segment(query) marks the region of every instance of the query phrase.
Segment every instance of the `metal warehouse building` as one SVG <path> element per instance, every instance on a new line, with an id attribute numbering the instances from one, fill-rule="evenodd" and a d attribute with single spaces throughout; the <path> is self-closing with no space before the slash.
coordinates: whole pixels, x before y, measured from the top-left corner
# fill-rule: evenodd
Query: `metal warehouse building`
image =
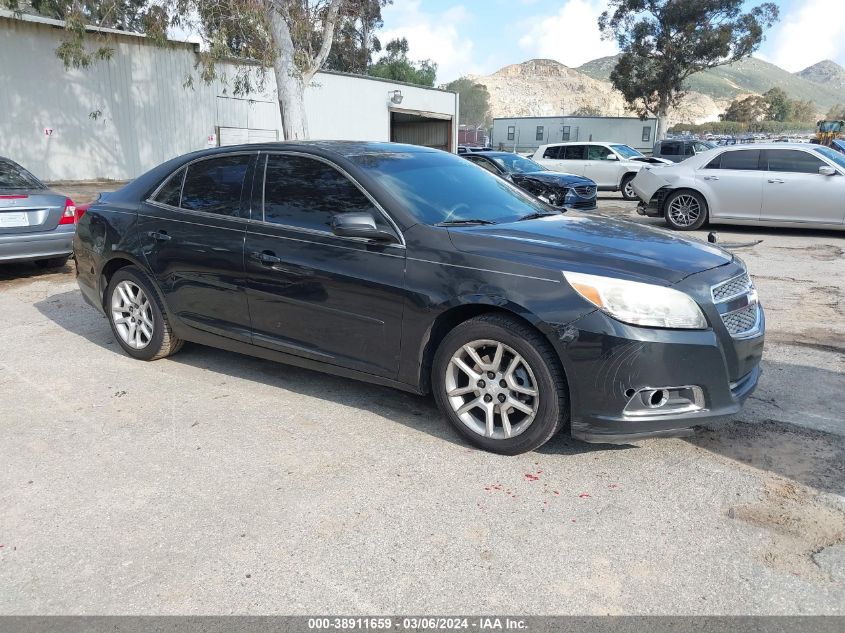
<path id="1" fill-rule="evenodd" d="M 104 29 L 92 29 L 90 46 L 103 37 L 114 51 L 111 60 L 96 63 L 86 70 L 66 70 L 54 51 L 64 38 L 63 22 L 32 16 L 17 17 L 2 9 L 0 23 L 0 154 L 17 161 L 44 180 L 129 179 L 172 157 L 209 146 L 283 139 L 273 73 L 267 72 L 264 92 L 235 96 L 230 85 L 219 79 L 207 85 L 195 75 L 199 49 L 194 43 L 173 42 L 167 47 L 157 47 L 140 35 Z M 310 137 L 316 139 L 378 140 L 414 143 L 454 151 L 456 147 L 458 98 L 455 93 L 344 73 L 319 72 L 306 90 L 305 98 Z M 222 67 L 221 74 L 232 78 L 238 68 L 234 64 Z M 194 75 L 193 88 L 184 87 L 187 76 Z"/>
<path id="2" fill-rule="evenodd" d="M 641 151 L 651 152 L 654 144 L 657 122 L 655 118 L 640 119 L 636 117 L 551 116 L 553 117 L 518 117 L 494 119 L 490 144 L 493 148 L 515 151 L 533 151 L 541 145 L 549 143 L 571 141 L 602 141 L 623 143 Z"/>

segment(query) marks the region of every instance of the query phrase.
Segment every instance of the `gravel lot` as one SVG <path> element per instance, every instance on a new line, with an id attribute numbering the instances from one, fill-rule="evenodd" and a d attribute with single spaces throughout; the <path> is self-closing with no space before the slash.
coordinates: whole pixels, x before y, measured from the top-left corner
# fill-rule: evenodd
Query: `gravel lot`
<path id="1" fill-rule="evenodd" d="M 0 266 L 0 434 L 0 614 L 313 614 L 317 613 L 710 614 L 845 614 L 845 242 L 843 233 L 713 227 L 724 241 L 765 241 L 742 251 L 767 310 L 769 331 L 762 383 L 741 414 L 723 425 L 700 428 L 692 439 L 651 440 L 620 447 L 585 444 L 560 436 L 536 453 L 507 458 L 477 451 L 460 442 L 426 398 L 194 345 L 170 359 L 144 364 L 122 354 L 104 318 L 82 302 L 71 268 L 44 272 L 29 265 Z M 634 214 L 634 205 L 612 195 L 600 199 L 601 212 L 659 225 Z M 80 201 L 96 189 L 63 187 Z"/>

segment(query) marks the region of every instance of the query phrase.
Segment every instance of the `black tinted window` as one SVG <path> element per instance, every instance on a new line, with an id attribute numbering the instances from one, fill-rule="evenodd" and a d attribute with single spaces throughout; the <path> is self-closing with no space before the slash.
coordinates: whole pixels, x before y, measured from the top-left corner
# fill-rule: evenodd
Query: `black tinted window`
<path id="1" fill-rule="evenodd" d="M 181 197 L 181 207 L 185 209 L 232 216 L 241 218 L 241 197 L 244 180 L 249 162 L 253 157 L 249 155 L 235 155 L 199 161 L 188 166 Z"/>
<path id="2" fill-rule="evenodd" d="M 267 157 L 264 193 L 264 221 L 303 228 L 331 231 L 331 218 L 336 214 L 348 212 L 370 212 L 379 223 L 380 214 L 367 197 L 347 178 L 333 167 L 319 160 L 292 155 L 271 155 Z"/>
<path id="3" fill-rule="evenodd" d="M 799 150 L 767 150 L 768 166 L 769 171 L 804 173 L 809 173 L 818 174 L 819 168 L 826 165 L 822 160 L 806 152 Z"/>
<path id="4" fill-rule="evenodd" d="M 680 143 L 676 142 L 663 142 L 660 148 L 660 153 L 663 155 L 680 155 Z"/>
<path id="5" fill-rule="evenodd" d="M 43 189 L 44 185 L 25 169 L 12 161 L 6 160 L 0 160 L 0 189 Z"/>
<path id="6" fill-rule="evenodd" d="M 586 151 L 586 146 L 575 145 L 573 146 L 565 146 L 565 159 L 570 160 L 585 160 L 587 152 Z"/>
<path id="7" fill-rule="evenodd" d="M 478 158 L 473 157 L 468 160 L 473 163 L 495 174 L 499 174 L 499 169 L 492 163 L 486 159 Z"/>
<path id="8" fill-rule="evenodd" d="M 706 168 L 715 169 L 744 170 L 758 170 L 759 166 L 760 150 L 742 150 L 738 151 L 729 151 L 723 153 L 708 164 Z"/>
<path id="9" fill-rule="evenodd" d="M 563 149 L 559 146 L 550 146 L 544 151 L 543 158 L 552 159 L 559 159 L 560 150 Z"/>
<path id="10" fill-rule="evenodd" d="M 179 207 L 182 187 L 183 178 L 185 171 L 184 167 L 173 174 L 166 182 L 153 199 L 157 202 L 175 207 Z"/>

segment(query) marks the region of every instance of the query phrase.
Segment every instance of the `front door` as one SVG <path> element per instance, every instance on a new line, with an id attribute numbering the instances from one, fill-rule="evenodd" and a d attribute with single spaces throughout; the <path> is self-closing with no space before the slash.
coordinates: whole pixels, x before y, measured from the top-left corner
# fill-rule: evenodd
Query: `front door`
<path id="1" fill-rule="evenodd" d="M 399 351 L 404 296 L 405 250 L 397 231 L 367 195 L 343 173 L 326 161 L 293 153 L 273 153 L 262 156 L 256 188 L 258 195 L 258 213 L 247 230 L 245 251 L 249 302 L 255 344 L 292 354 L 385 377 L 395 377 L 398 371 Z M 334 235 L 331 230 L 332 215 L 355 211 L 371 213 L 381 227 L 396 234 L 397 244 Z"/>
<path id="2" fill-rule="evenodd" d="M 760 159 L 760 150 L 725 150 L 704 166 L 696 171 L 696 180 L 699 189 L 705 196 L 709 204 L 710 218 L 732 218 L 746 220 L 759 220 L 762 201 L 763 181 L 766 174 L 761 170 Z"/>
<path id="3" fill-rule="evenodd" d="M 212 157 L 193 162 L 176 172 L 151 198 L 142 204 L 138 219 L 138 235 L 142 250 L 171 311 L 184 323 L 198 329 L 244 341 L 250 341 L 250 321 L 246 298 L 243 253 L 246 225 L 250 215 L 249 201 L 252 166 L 257 158 L 257 153 L 239 153 Z"/>
<path id="4" fill-rule="evenodd" d="M 619 183 L 619 178 L 620 166 L 618 158 L 609 148 L 599 145 L 588 145 L 586 148 L 587 154 L 582 175 L 593 180 L 600 189 L 616 188 Z"/>
<path id="5" fill-rule="evenodd" d="M 765 151 L 764 156 L 768 171 L 763 187 L 763 201 L 761 219 L 773 221 L 842 224 L 845 217 L 845 177 L 838 173 L 831 176 L 819 174 L 819 167 L 831 167 L 813 152 L 794 149 L 772 149 Z"/>

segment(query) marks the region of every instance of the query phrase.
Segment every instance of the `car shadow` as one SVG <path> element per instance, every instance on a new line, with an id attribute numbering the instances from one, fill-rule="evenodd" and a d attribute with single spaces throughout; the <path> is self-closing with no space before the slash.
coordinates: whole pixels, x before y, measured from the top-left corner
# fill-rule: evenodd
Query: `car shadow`
<path id="1" fill-rule="evenodd" d="M 441 415 L 431 396 L 420 396 L 396 389 L 337 376 L 192 343 L 186 343 L 181 351 L 168 359 L 169 361 L 241 380 L 248 380 L 307 396 L 321 399 L 373 413 L 458 446 L 472 448 L 456 434 Z M 67 331 L 80 336 L 95 345 L 120 355 L 125 355 L 114 337 L 105 317 L 83 301 L 80 291 L 70 291 L 50 296 L 33 304 L 40 313 Z M 589 444 L 572 438 L 565 433 L 561 433 L 540 449 L 543 453 L 565 455 L 625 449 L 621 446 Z"/>
<path id="2" fill-rule="evenodd" d="M 7 282 L 24 281 L 32 278 L 47 279 L 74 272 L 74 264 L 73 260 L 69 260 L 65 265 L 42 268 L 34 262 L 26 261 L 22 262 L 0 263 L 0 283 Z"/>

